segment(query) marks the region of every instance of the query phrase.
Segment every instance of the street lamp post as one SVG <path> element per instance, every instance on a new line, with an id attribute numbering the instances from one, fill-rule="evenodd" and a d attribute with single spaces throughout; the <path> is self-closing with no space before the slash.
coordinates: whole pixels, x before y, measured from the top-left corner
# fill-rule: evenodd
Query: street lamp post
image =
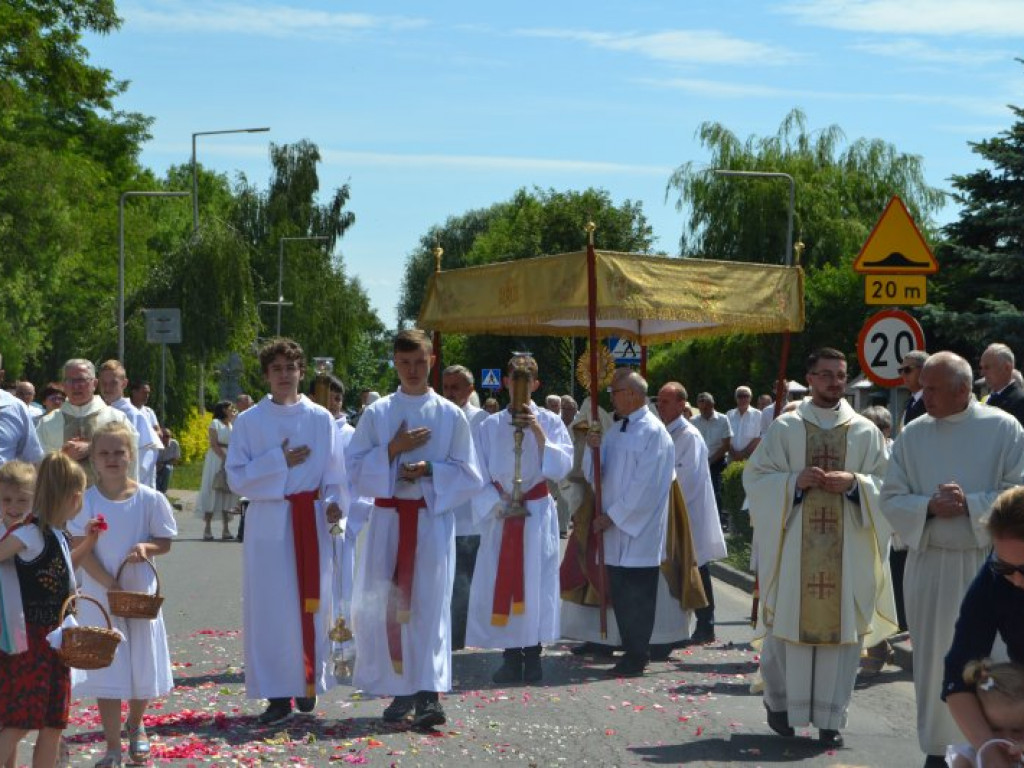
<path id="1" fill-rule="evenodd" d="M 191 164 L 193 191 L 192 195 L 193 199 L 193 231 L 198 231 L 199 213 L 198 183 L 196 149 L 196 138 L 200 136 L 245 133 L 252 133 L 267 132 L 271 129 L 268 127 L 261 127 L 259 128 L 233 129 L 212 131 L 195 132 L 191 134 L 192 140 L 192 149 Z"/>
<path id="2" fill-rule="evenodd" d="M 119 205 L 119 237 L 118 304 L 118 360 L 125 366 L 125 204 L 128 197 L 151 197 L 156 198 L 189 197 L 191 193 L 182 191 L 165 192 L 161 191 L 127 191 L 121 195 Z"/>
<path id="3" fill-rule="evenodd" d="M 793 234 L 793 227 L 795 200 L 795 183 L 793 177 L 787 173 L 777 172 L 744 171 L 739 170 L 715 169 L 713 173 L 723 176 L 749 178 L 778 178 L 787 179 L 789 186 L 788 217 L 787 222 L 787 236 L 784 255 L 784 263 L 788 266 L 792 266 Z"/>
<path id="4" fill-rule="evenodd" d="M 282 308 L 287 302 L 284 301 L 283 290 L 283 271 L 284 245 L 286 241 L 328 241 L 330 238 L 326 236 L 298 236 L 294 237 L 282 237 L 279 241 L 279 267 L 278 296 L 276 302 L 260 302 L 263 303 L 276 303 L 277 307 L 276 330 L 276 335 L 280 338 L 281 332 Z"/>

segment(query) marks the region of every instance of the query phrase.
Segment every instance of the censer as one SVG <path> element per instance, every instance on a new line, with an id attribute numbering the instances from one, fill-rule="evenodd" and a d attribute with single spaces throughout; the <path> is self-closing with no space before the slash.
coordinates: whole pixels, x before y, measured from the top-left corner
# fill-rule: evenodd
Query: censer
<path id="1" fill-rule="evenodd" d="M 351 677 L 350 665 L 342 645 L 353 640 L 353 634 L 347 626 L 344 618 L 336 615 L 331 623 L 328 635 L 333 644 L 332 658 L 333 664 L 333 673 L 336 678 Z M 313 399 L 316 403 L 329 410 L 331 406 L 331 386 L 330 377 L 333 372 L 333 357 L 314 357 L 314 368 Z M 337 548 L 332 543 L 332 567 L 336 573 L 341 567 L 338 561 Z M 329 528 L 330 535 L 337 537 L 344 533 L 339 521 Z M 332 601 L 332 615 L 337 601 Z"/>

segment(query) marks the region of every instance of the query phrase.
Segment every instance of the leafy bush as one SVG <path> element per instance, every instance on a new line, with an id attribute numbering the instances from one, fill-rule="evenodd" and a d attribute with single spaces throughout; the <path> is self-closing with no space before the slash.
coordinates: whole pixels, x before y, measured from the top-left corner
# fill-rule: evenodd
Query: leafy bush
<path id="1" fill-rule="evenodd" d="M 196 408 L 192 408 L 188 412 L 184 426 L 177 434 L 182 454 L 182 462 L 187 464 L 203 460 L 209 445 L 208 430 L 213 418 L 211 413 L 200 414 Z"/>
<path id="2" fill-rule="evenodd" d="M 749 559 L 752 537 L 752 528 L 748 511 L 742 509 L 745 496 L 742 481 L 742 475 L 745 461 L 734 461 L 727 466 L 722 475 L 722 502 L 728 515 L 729 529 L 727 544 L 730 555 L 728 559 L 731 564 L 743 570 L 749 570 Z"/>

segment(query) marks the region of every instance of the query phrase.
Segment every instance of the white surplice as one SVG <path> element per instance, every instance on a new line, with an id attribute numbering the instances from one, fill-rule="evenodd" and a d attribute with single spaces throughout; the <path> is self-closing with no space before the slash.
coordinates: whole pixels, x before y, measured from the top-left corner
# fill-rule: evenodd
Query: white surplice
<path id="1" fill-rule="evenodd" d="M 1024 431 L 1015 418 L 997 408 L 982 405 L 973 399 L 964 411 L 939 420 L 925 414 L 911 422 L 897 438 L 881 494 L 882 509 L 898 536 L 909 548 L 904 581 L 908 626 L 914 641 L 914 677 L 918 715 L 918 737 L 923 752 L 943 755 L 946 746 L 963 738 L 940 696 L 944 657 L 950 647 L 961 600 L 989 552 L 990 540 L 981 522 L 1000 491 L 1021 484 L 1024 473 Z M 952 482 L 959 483 L 965 494 L 969 515 L 950 519 L 927 518 L 927 504 L 939 485 Z"/>
<path id="2" fill-rule="evenodd" d="M 814 724 L 817 728 L 838 730 L 845 727 L 862 642 L 867 636 L 869 645 L 897 631 L 891 587 L 886 560 L 890 527 L 879 510 L 878 495 L 889 452 L 881 432 L 842 399 L 837 409 L 820 409 L 807 400 L 792 412 L 779 416 L 746 464 L 743 475 L 758 556 L 758 577 L 761 589 L 761 612 L 759 629 L 765 633 L 762 660 L 766 703 L 772 711 L 787 711 L 793 728 Z M 796 497 L 796 478 L 806 466 L 806 421 L 826 431 L 848 424 L 844 470 L 855 474 L 858 502 L 844 497 L 844 508 L 839 644 L 810 646 L 800 642 L 802 521 L 803 505 Z"/>
<path id="3" fill-rule="evenodd" d="M 155 488 L 156 474 L 156 463 L 159 452 L 164 448 L 162 441 L 150 421 L 147 415 L 135 407 L 129 399 L 124 396 L 108 404 L 112 407 L 124 413 L 134 428 L 138 436 L 137 446 L 138 482 L 151 488 Z"/>
<path id="4" fill-rule="evenodd" d="M 699 566 L 726 557 L 727 550 L 715 499 L 708 461 L 708 449 L 699 431 L 687 420 L 681 416 L 666 426 L 673 441 L 675 452 L 675 467 L 676 475 L 686 503 L 697 562 Z"/>
<path id="5" fill-rule="evenodd" d="M 400 390 L 369 405 L 360 416 L 346 462 L 356 493 L 375 498 L 424 499 L 426 507 L 419 511 L 410 621 L 401 626 L 403 673 L 395 673 L 390 656 L 386 628 L 387 607 L 397 555 L 399 527 L 397 510 L 374 506 L 363 532 L 353 599 L 353 629 L 356 645 L 356 661 L 352 684 L 373 694 L 408 695 L 421 691 L 448 691 L 451 686 L 451 648 L 450 605 L 454 574 L 454 509 L 478 492 L 483 482 L 468 421 L 460 408 L 431 391 L 421 395 L 408 395 Z M 388 444 L 398 432 L 428 426 L 431 438 L 422 446 L 389 461 Z M 430 461 L 433 475 L 411 482 L 398 481 L 399 464 Z"/>
<path id="6" fill-rule="evenodd" d="M 333 475 L 331 463 L 336 431 L 331 413 L 302 395 L 295 405 L 276 404 L 268 395 L 253 407 L 240 414 L 233 426 L 225 467 L 232 492 L 249 498 L 243 549 L 243 619 L 246 691 L 248 698 L 281 698 L 306 695 L 301 619 L 290 503 L 285 496 L 318 489 L 324 502 L 336 498 L 338 478 Z M 336 685 L 330 666 L 331 644 L 327 634 L 332 605 L 332 543 L 322 505 L 317 505 L 316 515 L 320 569 L 320 604 L 314 619 L 315 654 L 314 683 L 318 694 Z M 281 445 L 287 438 L 290 449 L 306 445 L 311 451 L 306 461 L 289 469 Z"/>
<path id="7" fill-rule="evenodd" d="M 530 515 L 525 520 L 523 539 L 524 613 L 510 615 L 505 626 L 492 626 L 493 600 L 505 520 L 496 517 L 496 511 L 501 505 L 501 496 L 492 483 L 498 482 L 506 494 L 511 494 L 515 475 L 514 428 L 510 412 L 505 410 L 482 421 L 477 432 L 477 450 L 487 484 L 472 500 L 474 519 L 481 538 L 470 591 L 466 646 L 485 648 L 520 648 L 559 640 L 559 534 L 556 504 L 551 495 L 524 503 Z M 531 408 L 546 436 L 543 453 L 539 452 L 536 437 L 527 429 L 523 435 L 521 465 L 522 488 L 524 492 L 545 481 L 560 482 L 572 467 L 573 447 L 567 429 L 558 415 L 531 403 Z"/>

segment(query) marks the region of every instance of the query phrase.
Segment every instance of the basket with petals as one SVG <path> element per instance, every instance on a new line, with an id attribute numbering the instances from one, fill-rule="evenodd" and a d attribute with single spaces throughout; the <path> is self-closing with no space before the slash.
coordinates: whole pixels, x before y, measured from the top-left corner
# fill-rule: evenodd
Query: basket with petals
<path id="1" fill-rule="evenodd" d="M 107 599 L 111 614 L 122 618 L 139 619 L 147 619 L 151 620 L 157 618 L 164 599 L 160 593 L 160 583 L 159 576 L 152 562 L 147 558 L 142 559 L 153 571 L 156 578 L 156 594 L 120 590 L 107 592 Z M 115 579 L 119 581 L 122 571 L 129 560 L 125 560 L 118 569 Z"/>
<path id="2" fill-rule="evenodd" d="M 108 613 L 97 600 L 82 594 L 76 594 L 68 597 L 62 605 L 60 618 L 63 622 L 72 603 L 80 599 L 90 601 L 99 607 L 106 622 L 106 628 L 85 626 L 65 627 L 62 631 L 62 640 L 58 654 L 67 666 L 87 670 L 106 668 L 112 663 L 117 647 L 123 638 L 120 633 L 112 629 Z"/>

